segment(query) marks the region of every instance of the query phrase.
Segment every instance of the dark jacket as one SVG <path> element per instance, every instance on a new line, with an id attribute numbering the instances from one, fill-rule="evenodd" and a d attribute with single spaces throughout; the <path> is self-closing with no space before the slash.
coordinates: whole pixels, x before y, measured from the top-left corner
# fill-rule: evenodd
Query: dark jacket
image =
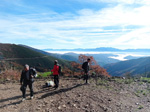
<path id="1" fill-rule="evenodd" d="M 32 74 L 35 78 L 36 72 L 34 69 L 30 69 L 27 71 L 23 70 L 21 74 L 20 83 L 28 81 L 30 82 L 34 82 L 34 80 L 31 76 Z"/>
<path id="2" fill-rule="evenodd" d="M 82 65 L 83 70 L 84 68 L 84 70 L 86 74 L 89 70 L 89 63 L 88 62 L 84 62 Z"/>

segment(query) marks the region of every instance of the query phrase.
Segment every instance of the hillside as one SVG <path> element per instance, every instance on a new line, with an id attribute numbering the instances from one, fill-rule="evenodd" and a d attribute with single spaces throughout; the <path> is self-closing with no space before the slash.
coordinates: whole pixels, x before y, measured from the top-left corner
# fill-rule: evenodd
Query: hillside
<path id="1" fill-rule="evenodd" d="M 53 66 L 54 60 L 56 59 L 58 60 L 60 64 L 64 66 L 68 66 L 69 68 L 69 62 L 65 60 L 58 59 L 56 57 L 45 55 L 41 53 L 26 47 L 13 44 L 0 44 L 0 51 L 1 63 L 5 65 L 9 65 L 17 67 L 21 67 L 19 65 L 29 64 L 30 66 L 35 67 L 37 68 L 35 69 L 42 71 L 46 69 L 51 69 Z"/>
<path id="2" fill-rule="evenodd" d="M 129 79 L 121 79 L 101 80 L 99 79 L 96 86 L 95 81 L 91 79 L 90 84 L 86 85 L 84 84 L 83 80 L 76 79 L 72 78 L 60 78 L 60 87 L 56 90 L 50 87 L 48 88 L 44 88 L 42 87 L 45 83 L 46 80 L 41 79 L 37 79 L 34 83 L 34 91 L 35 93 L 33 101 L 29 99 L 29 90 L 27 87 L 27 100 L 23 102 L 21 102 L 21 91 L 19 90 L 20 86 L 19 83 L 13 83 L 9 82 L 9 83 L 0 84 L 0 112 L 149 112 L 150 108 L 150 94 L 149 89 L 150 83 L 147 83 L 140 81 Z"/>
<path id="3" fill-rule="evenodd" d="M 132 74 L 130 75 L 144 74 L 146 72 L 150 72 L 150 57 L 146 57 L 144 58 L 132 59 L 132 60 L 117 62 L 119 63 L 110 64 L 104 67 L 106 70 L 107 68 L 107 72 L 113 76 L 121 76 L 126 73 L 129 72 Z"/>
<path id="4" fill-rule="evenodd" d="M 77 61 L 78 59 L 78 54 L 70 53 L 63 54 L 51 53 L 47 52 L 43 50 L 41 50 L 31 47 L 24 45 L 19 45 L 30 49 L 31 49 L 37 52 L 41 53 L 45 55 L 51 56 L 57 58 L 70 61 Z"/>

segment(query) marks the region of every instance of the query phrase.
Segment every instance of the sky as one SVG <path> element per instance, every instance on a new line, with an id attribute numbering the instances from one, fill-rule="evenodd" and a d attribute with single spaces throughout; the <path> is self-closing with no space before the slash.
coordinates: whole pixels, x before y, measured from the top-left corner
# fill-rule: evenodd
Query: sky
<path id="1" fill-rule="evenodd" d="M 150 7 L 150 0 L 0 0 L 0 43 L 24 44 L 38 49 L 63 49 L 86 48 L 111 47 L 122 49 L 150 48 L 150 13 L 149 15 Z"/>

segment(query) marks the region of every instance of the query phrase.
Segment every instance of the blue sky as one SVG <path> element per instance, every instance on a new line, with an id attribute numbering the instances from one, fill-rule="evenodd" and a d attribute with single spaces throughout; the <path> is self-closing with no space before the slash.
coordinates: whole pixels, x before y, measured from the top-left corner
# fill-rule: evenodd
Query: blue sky
<path id="1" fill-rule="evenodd" d="M 150 48 L 150 17 L 149 13 L 150 9 L 150 0 L 0 0 L 0 43 L 7 43 L 22 44 L 30 46 L 35 48 L 42 49 L 50 48 L 57 49 L 64 48 L 62 49 L 85 48 L 110 47 L 121 48 L 119 49 L 138 48 Z"/>

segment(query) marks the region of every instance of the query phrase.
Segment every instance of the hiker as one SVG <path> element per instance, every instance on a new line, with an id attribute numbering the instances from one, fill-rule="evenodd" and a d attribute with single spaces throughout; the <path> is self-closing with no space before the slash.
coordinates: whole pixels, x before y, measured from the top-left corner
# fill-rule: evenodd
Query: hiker
<path id="1" fill-rule="evenodd" d="M 26 98 L 26 90 L 28 84 L 30 91 L 30 99 L 33 99 L 33 87 L 34 77 L 36 77 L 36 70 L 33 68 L 29 68 L 29 65 L 26 64 L 24 67 L 24 69 L 21 74 L 20 82 L 21 86 L 20 90 L 22 91 L 22 98 L 23 96 L 22 100 L 23 102 Z"/>
<path id="2" fill-rule="evenodd" d="M 84 79 L 87 81 L 85 82 L 87 85 L 88 81 L 89 73 L 88 75 L 89 70 L 89 66 L 90 58 L 88 58 L 87 61 L 82 64 L 82 68 L 84 71 Z"/>
<path id="3" fill-rule="evenodd" d="M 59 74 L 60 66 L 58 65 L 58 61 L 56 59 L 54 62 L 54 66 L 52 70 L 50 71 L 53 72 L 54 80 L 54 84 L 55 84 L 54 88 L 57 89 L 59 85 L 59 76 L 60 72 Z"/>

